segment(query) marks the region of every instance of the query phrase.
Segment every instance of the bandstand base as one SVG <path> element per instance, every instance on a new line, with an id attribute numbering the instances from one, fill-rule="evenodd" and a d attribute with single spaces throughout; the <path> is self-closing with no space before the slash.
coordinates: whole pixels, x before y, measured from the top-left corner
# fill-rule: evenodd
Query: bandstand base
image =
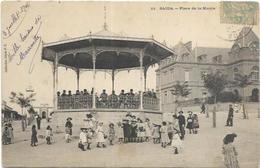
<path id="1" fill-rule="evenodd" d="M 86 119 L 86 114 L 91 112 L 98 121 L 102 121 L 104 123 L 104 127 L 108 127 L 109 122 L 110 123 L 114 123 L 115 124 L 120 121 L 124 118 L 126 114 L 130 112 L 143 120 L 146 118 L 150 119 L 151 123 L 161 124 L 162 120 L 162 112 L 158 111 L 149 110 L 133 109 L 62 109 L 58 110 L 55 110 L 53 114 L 52 115 L 52 124 L 53 129 L 57 131 L 58 130 L 64 132 L 66 120 L 68 117 L 72 117 L 73 131 L 74 133 L 79 134 L 81 126 L 82 127 L 84 127 L 84 119 Z"/>

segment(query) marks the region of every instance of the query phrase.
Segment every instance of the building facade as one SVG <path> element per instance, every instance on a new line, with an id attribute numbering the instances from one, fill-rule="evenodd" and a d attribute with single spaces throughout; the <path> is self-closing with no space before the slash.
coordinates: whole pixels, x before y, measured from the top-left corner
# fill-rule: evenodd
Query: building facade
<path id="1" fill-rule="evenodd" d="M 192 48 L 192 42 L 183 43 L 181 42 L 174 47 L 176 54 L 161 61 L 158 69 L 156 72 L 156 80 L 157 92 L 161 91 L 161 107 L 163 112 L 173 112 L 175 108 L 175 103 L 176 97 L 172 93 L 173 85 L 178 82 L 182 83 L 187 80 L 190 90 L 191 88 L 191 94 L 187 96 L 184 100 L 193 100 L 197 98 L 209 97 L 210 95 L 204 85 L 202 76 L 205 74 L 217 71 L 227 75 L 228 81 L 234 81 L 236 74 L 250 75 L 251 77 L 252 84 L 244 88 L 244 96 L 247 98 L 254 98 L 254 102 L 259 100 L 259 85 L 260 87 L 259 78 L 259 39 L 255 33 L 248 27 L 244 27 L 233 44 L 231 48 L 196 47 Z M 242 92 L 241 88 L 231 86 L 225 90 L 227 91 L 234 92 L 241 96 Z"/>

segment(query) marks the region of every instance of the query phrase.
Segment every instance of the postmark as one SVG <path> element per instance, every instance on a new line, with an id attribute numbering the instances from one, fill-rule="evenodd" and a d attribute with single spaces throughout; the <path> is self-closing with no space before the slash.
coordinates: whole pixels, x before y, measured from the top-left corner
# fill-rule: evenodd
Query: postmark
<path id="1" fill-rule="evenodd" d="M 225 1 L 220 3 L 220 23 L 229 24 L 249 25 L 254 25 L 258 24 L 258 10 L 259 12 L 258 3 L 256 2 L 237 2 Z"/>

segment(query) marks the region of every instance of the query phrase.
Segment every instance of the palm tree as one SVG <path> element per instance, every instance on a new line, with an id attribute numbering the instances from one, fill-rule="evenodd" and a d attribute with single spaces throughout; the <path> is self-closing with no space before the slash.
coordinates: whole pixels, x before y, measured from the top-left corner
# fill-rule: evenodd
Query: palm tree
<path id="1" fill-rule="evenodd" d="M 208 89 L 208 90 L 214 98 L 214 102 L 215 106 L 217 102 L 217 98 L 219 95 L 225 88 L 228 83 L 225 75 L 218 71 L 217 72 L 208 74 L 205 74 L 203 77 L 204 83 L 204 87 Z M 215 107 L 214 105 L 213 116 L 213 126 L 215 129 L 216 125 L 216 105 Z"/>
<path id="2" fill-rule="evenodd" d="M 242 99 L 242 103 L 243 117 L 244 119 L 248 119 L 248 118 L 247 111 L 246 113 L 244 102 L 245 104 L 245 98 L 244 91 L 247 86 L 251 84 L 252 84 L 251 78 L 251 74 L 249 75 L 236 74 L 234 79 L 235 81 L 233 83 L 235 86 L 240 87 L 242 91 L 241 93 Z"/>
<path id="3" fill-rule="evenodd" d="M 173 84 L 173 88 L 174 89 L 170 90 L 172 94 L 176 96 L 176 100 L 175 102 L 177 105 L 175 109 L 175 113 L 177 112 L 177 108 L 180 106 L 179 101 L 179 97 L 187 97 L 190 93 L 191 95 L 191 90 L 188 85 L 188 82 L 186 81 L 181 84 L 178 80 L 177 82 L 174 86 Z"/>
<path id="4" fill-rule="evenodd" d="M 11 92 L 10 101 L 11 103 L 15 103 L 21 107 L 21 111 L 22 115 L 23 116 L 21 121 L 22 123 L 22 130 L 25 131 L 26 123 L 26 114 L 24 114 L 24 109 L 30 107 L 31 107 L 31 102 L 35 101 L 36 100 L 32 97 L 34 97 L 36 93 L 32 93 L 28 96 L 27 97 L 22 93 L 19 92 L 18 94 L 14 92 Z"/>

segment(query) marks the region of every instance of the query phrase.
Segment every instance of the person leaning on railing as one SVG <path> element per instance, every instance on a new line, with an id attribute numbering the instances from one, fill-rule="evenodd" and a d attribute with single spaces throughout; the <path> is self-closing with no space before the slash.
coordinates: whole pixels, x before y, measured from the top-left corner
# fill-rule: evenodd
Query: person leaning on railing
<path id="1" fill-rule="evenodd" d="M 118 106 L 118 96 L 116 95 L 114 90 L 113 90 L 111 95 L 108 97 L 108 103 L 109 101 L 108 105 L 109 103 L 109 108 L 117 108 Z"/>
<path id="2" fill-rule="evenodd" d="M 119 108 L 125 108 L 126 102 L 126 93 L 125 95 L 124 90 L 121 90 L 121 92 L 118 97 L 119 99 Z"/>

